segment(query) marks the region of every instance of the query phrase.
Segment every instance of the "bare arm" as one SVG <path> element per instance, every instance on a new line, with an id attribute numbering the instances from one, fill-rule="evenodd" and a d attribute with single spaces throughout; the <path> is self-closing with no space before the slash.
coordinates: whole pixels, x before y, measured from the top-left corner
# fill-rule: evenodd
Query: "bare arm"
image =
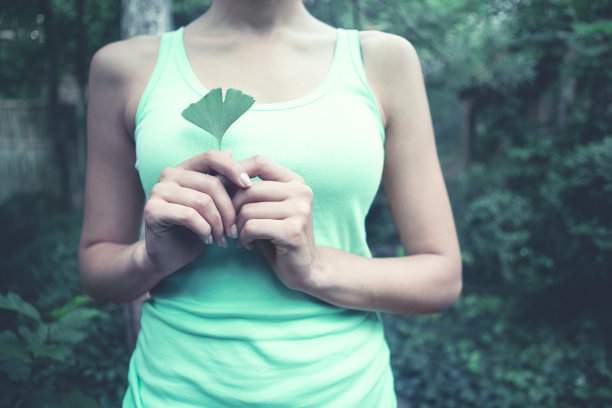
<path id="1" fill-rule="evenodd" d="M 363 43 L 366 70 L 381 102 L 386 124 L 385 163 L 383 181 L 391 212 L 401 239 L 410 256 L 384 259 L 365 259 L 329 248 L 320 248 L 319 255 L 320 281 L 316 283 L 312 293 L 330 302 L 350 307 L 382 310 L 407 314 L 435 312 L 453 304 L 461 292 L 461 265 L 460 252 L 450 205 L 438 159 L 428 103 L 418 57 L 412 46 L 404 39 L 379 33 L 366 33 Z"/>
<path id="2" fill-rule="evenodd" d="M 125 115 L 129 102 L 131 71 L 123 61 L 130 46 L 114 44 L 101 49 L 93 58 L 90 75 L 87 127 L 88 139 L 84 218 L 79 253 L 80 275 L 83 289 L 93 297 L 111 301 L 126 302 L 138 297 L 150 289 L 161 279 L 160 275 L 151 272 L 146 260 L 143 242 L 138 240 L 144 202 L 144 194 L 134 167 L 135 157 L 133 141 L 125 122 Z"/>
<path id="3" fill-rule="evenodd" d="M 300 177 L 261 158 L 249 159 L 243 163 L 250 175 L 259 174 L 263 180 L 286 183 L 284 201 L 289 208 L 283 211 L 288 215 L 281 223 L 275 220 L 264 222 L 261 218 L 267 216 L 261 211 L 258 215 L 245 204 L 260 200 L 255 194 L 259 187 L 237 194 L 234 199 L 239 216 L 242 242 L 248 245 L 255 240 L 270 240 L 275 250 L 257 242 L 281 280 L 288 286 L 340 306 L 358 309 L 387 311 L 404 314 L 432 313 L 447 307 L 456 301 L 461 291 L 461 264 L 459 247 L 450 205 L 438 160 L 427 99 L 418 57 L 410 44 L 401 38 L 379 33 L 368 33 L 363 45 L 366 72 L 382 108 L 386 124 L 386 158 L 383 179 L 392 214 L 402 241 L 410 255 L 396 258 L 366 258 L 332 248 L 315 246 L 312 234 L 312 196 Z"/>
<path id="4" fill-rule="evenodd" d="M 173 168 L 164 169 L 147 202 L 135 167 L 135 150 L 133 140 L 134 116 L 138 103 L 154 65 L 158 43 L 149 38 L 139 38 L 105 47 L 93 58 L 90 79 L 88 113 L 88 147 L 84 218 L 79 253 L 80 275 L 82 287 L 91 296 L 105 301 L 126 302 L 136 299 L 156 285 L 159 281 L 193 260 L 204 250 L 205 244 L 217 243 L 222 246 L 226 243 L 225 235 L 234 236 L 235 212 L 226 190 L 219 179 L 204 173 L 213 170 L 238 186 L 246 188 L 250 182 L 239 164 L 231 158 L 231 153 L 214 150 L 193 157 Z M 145 240 L 139 240 L 139 233 L 144 214 Z M 147 47 L 155 49 L 143 57 L 142 53 Z"/>

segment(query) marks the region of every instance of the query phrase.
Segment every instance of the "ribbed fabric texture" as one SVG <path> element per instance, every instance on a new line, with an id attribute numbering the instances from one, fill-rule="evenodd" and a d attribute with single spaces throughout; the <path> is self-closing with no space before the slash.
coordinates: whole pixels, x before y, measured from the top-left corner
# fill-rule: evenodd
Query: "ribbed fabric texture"
<path id="1" fill-rule="evenodd" d="M 235 248 L 230 240 L 229 248 L 208 247 L 196 261 L 165 279 L 151 294 L 143 309 L 142 328 L 129 368 L 129 386 L 124 399 L 123 407 L 267 407 L 361 407 L 384 408 L 396 406 L 388 349 L 378 313 L 347 310 L 287 288 L 281 283 L 258 251 Z M 283 103 L 256 104 L 230 128 L 223 141 L 224 147 L 232 149 L 234 158 L 239 160 L 258 154 L 264 155 L 301 175 L 314 192 L 314 227 L 316 244 L 337 248 L 367 257 L 371 256 L 366 243 L 364 220 L 380 183 L 384 157 L 384 132 L 376 103 L 365 79 L 357 32 L 338 29 L 334 57 L 326 77 L 316 89 L 301 98 Z M 182 28 L 163 35 L 157 64 L 140 103 L 136 119 L 136 166 L 147 196 L 158 179 L 160 171 L 208 149 L 217 148 L 215 139 L 181 117 L 182 110 L 207 92 L 194 73 L 186 56 Z"/>

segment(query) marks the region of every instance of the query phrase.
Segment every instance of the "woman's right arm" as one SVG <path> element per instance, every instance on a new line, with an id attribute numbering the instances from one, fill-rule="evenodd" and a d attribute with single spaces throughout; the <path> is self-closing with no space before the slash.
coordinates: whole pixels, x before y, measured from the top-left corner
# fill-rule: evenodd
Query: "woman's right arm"
<path id="1" fill-rule="evenodd" d="M 223 175 L 239 187 L 247 188 L 250 182 L 242 166 L 227 152 L 211 151 L 195 156 L 176 167 L 164 169 L 145 206 L 145 197 L 135 166 L 135 151 L 133 135 L 134 112 L 155 63 L 156 51 L 144 58 L 137 54 L 150 45 L 157 46 L 153 39 L 138 38 L 106 46 L 95 54 L 91 65 L 87 122 L 87 161 L 83 224 L 79 252 L 79 273 L 83 290 L 94 298 L 121 303 L 136 299 L 151 289 L 164 278 L 190 262 L 201 253 L 206 243 L 225 244 L 224 235 L 234 236 L 235 212 L 225 188 L 218 178 L 204 174 L 212 170 Z M 145 239 L 139 240 L 144 211 Z"/>
<path id="2" fill-rule="evenodd" d="M 146 256 L 144 242 L 139 240 L 144 200 L 144 196 L 135 167 L 135 152 L 133 141 L 125 125 L 124 117 L 129 101 L 129 85 L 132 74 L 122 59 L 130 45 L 116 43 L 107 46 L 98 51 L 92 60 L 89 79 L 87 123 L 87 161 L 84 206 L 84 217 L 79 252 L 79 270 L 82 289 L 92 297 L 107 301 L 126 302 L 134 299 L 145 293 L 164 277 L 152 267 Z"/>

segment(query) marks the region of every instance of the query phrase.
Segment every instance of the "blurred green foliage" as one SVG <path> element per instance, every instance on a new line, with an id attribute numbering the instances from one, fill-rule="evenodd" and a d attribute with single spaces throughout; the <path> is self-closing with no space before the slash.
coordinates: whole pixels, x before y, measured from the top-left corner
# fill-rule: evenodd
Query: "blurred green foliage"
<path id="1" fill-rule="evenodd" d="M 418 2 L 387 0 L 372 9 L 379 27 L 410 39 L 420 53 L 428 87 L 440 151 L 462 246 L 464 263 L 464 295 L 451 310 L 434 316 L 413 318 L 387 316 L 397 390 L 418 407 L 528 407 L 612 407 L 612 323 L 608 317 L 612 307 L 612 98 L 612 2 L 567 0 L 513 1 L 429 0 Z M 392 238 L 392 246 L 400 244 L 390 227 L 381 226 L 383 205 L 373 207 L 368 239 Z M 445 126 L 454 122 L 460 115 L 462 128 Z"/>
<path id="2" fill-rule="evenodd" d="M 585 407 L 612 408 L 612 370 L 610 353 L 611 339 L 598 329 L 598 323 L 590 319 L 567 321 L 560 325 L 552 325 L 516 319 L 514 302 L 504 296 L 468 293 L 463 295 L 454 308 L 443 314 L 411 319 L 388 316 L 386 320 L 397 390 L 401 394 L 409 396 L 417 408 L 458 407 L 549 407 L 562 408 Z"/>
<path id="3" fill-rule="evenodd" d="M 83 0 L 83 17 L 77 16 L 74 0 L 48 0 L 53 14 L 52 20 L 42 12 L 41 1 L 26 1 L 0 0 L 0 99 L 15 98 L 43 99 L 49 91 L 47 81 L 50 68 L 46 48 L 50 19 L 59 42 L 53 51 L 58 59 L 60 76 L 66 74 L 75 74 L 80 81 L 83 75 L 94 52 L 103 45 L 119 38 L 119 21 L 121 2 L 113 1 L 99 1 Z M 87 28 L 79 32 L 80 24 Z"/>
<path id="4" fill-rule="evenodd" d="M 397 389 L 417 407 L 612 407 L 612 323 L 610 319 L 612 282 L 612 69 L 612 1 L 560 0 L 305 0 L 306 6 L 318 17 L 336 26 L 383 30 L 408 38 L 419 52 L 428 89 L 438 144 L 462 246 L 464 263 L 464 295 L 450 311 L 426 317 L 386 316 Z M 0 388 L 15 390 L 13 394 L 0 394 L 0 406 L 30 406 L 27 398 L 38 395 L 51 406 L 87 406 L 90 397 L 103 407 L 117 406 L 125 388 L 128 356 L 121 307 L 80 302 L 76 252 L 81 216 L 63 212 L 53 196 L 33 195 L 12 198 L 0 207 L 0 294 L 14 293 L 32 305 L 0 309 Z M 0 38 L 0 97 L 41 97 L 44 86 L 44 19 L 34 3 L 1 0 L 0 31 L 14 32 L 15 39 Z M 83 53 L 75 40 L 75 11 L 70 0 L 52 0 L 59 37 L 63 39 L 61 72 L 74 72 L 85 57 L 88 62 L 96 48 L 119 37 L 119 2 L 85 0 L 87 48 Z M 367 223 L 368 240 L 376 256 L 397 256 L 405 254 L 381 190 L 372 208 Z M 98 310 L 72 327 L 74 336 L 62 339 L 50 337 L 48 327 L 57 327 L 67 311 Z M 174 25 L 182 25 L 207 8 L 211 1 L 173 0 Z M 41 316 L 41 322 L 31 316 L 34 310 Z M 45 352 L 36 345 L 54 346 Z"/>
<path id="5" fill-rule="evenodd" d="M 16 196 L 0 205 L 0 222 L 4 226 L 0 238 L 0 352 L 0 407 L 118 407 L 125 390 L 129 350 L 126 344 L 122 308 L 117 305 L 97 304 L 81 294 L 78 279 L 77 252 L 81 219 L 80 213 L 61 213 L 59 200 L 45 194 Z"/>
<path id="6" fill-rule="evenodd" d="M 51 312 L 52 321 L 43 321 L 38 310 L 12 291 L 5 295 L 0 294 L 0 309 L 9 310 L 19 313 L 21 319 L 16 320 L 17 330 L 9 328 L 0 332 L 0 371 L 4 372 L 0 380 L 4 390 L 0 402 L 0 406 L 13 407 L 50 405 L 72 407 L 99 407 L 95 400 L 85 396 L 80 390 L 60 391 L 54 363 L 65 363 L 69 354 L 74 353 L 73 346 L 82 342 L 87 336 L 85 329 L 89 327 L 94 319 L 100 316 L 100 312 L 96 309 L 76 307 L 89 299 L 79 295 L 69 303 Z"/>

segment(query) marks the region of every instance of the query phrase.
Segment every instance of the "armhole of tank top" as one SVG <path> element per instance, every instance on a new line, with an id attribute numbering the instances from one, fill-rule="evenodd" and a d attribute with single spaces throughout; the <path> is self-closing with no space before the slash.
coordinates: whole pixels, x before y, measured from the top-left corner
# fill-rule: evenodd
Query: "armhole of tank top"
<path id="1" fill-rule="evenodd" d="M 149 79 L 141 97 L 138 106 L 135 116 L 135 129 L 137 129 L 141 119 L 141 117 L 145 109 L 151 94 L 155 88 L 164 70 L 168 57 L 172 32 L 162 34 L 160 41 L 159 49 L 154 68 Z"/>
<path id="2" fill-rule="evenodd" d="M 381 140 L 384 146 L 385 138 L 385 131 L 380 110 L 379 105 L 368 83 L 363 60 L 360 38 L 358 30 L 347 30 L 348 35 L 349 51 L 351 58 L 352 64 L 359 79 L 366 91 L 369 100 L 373 104 L 374 110 L 378 120 L 379 130 L 381 136 Z"/>

